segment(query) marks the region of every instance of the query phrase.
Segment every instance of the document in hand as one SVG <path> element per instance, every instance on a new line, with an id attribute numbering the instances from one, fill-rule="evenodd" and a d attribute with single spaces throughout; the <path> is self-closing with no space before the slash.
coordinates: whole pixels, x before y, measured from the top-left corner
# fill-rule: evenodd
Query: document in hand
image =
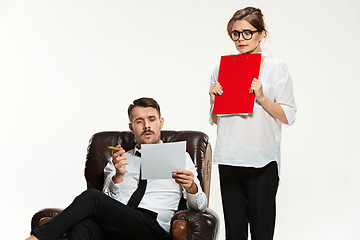
<path id="1" fill-rule="evenodd" d="M 142 179 L 172 179 L 172 172 L 185 168 L 186 150 L 186 140 L 181 142 L 177 142 L 158 144 L 141 144 L 141 156 L 142 162 L 141 166 L 142 174 Z"/>
<path id="2" fill-rule="evenodd" d="M 256 54 L 244 54 L 223 56 L 221 57 L 218 80 L 223 89 L 223 94 L 215 97 L 213 112 L 213 114 L 225 114 L 248 113 L 252 113 L 254 108 L 255 94 L 249 94 L 249 89 L 254 78 L 258 78 L 260 69 L 261 57 L 261 52 Z"/>

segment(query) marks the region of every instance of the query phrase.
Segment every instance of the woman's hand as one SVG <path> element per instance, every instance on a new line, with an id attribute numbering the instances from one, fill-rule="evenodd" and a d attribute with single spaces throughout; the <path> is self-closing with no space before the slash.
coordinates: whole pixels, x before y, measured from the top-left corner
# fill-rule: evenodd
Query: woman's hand
<path id="1" fill-rule="evenodd" d="M 254 78 L 251 84 L 250 91 L 250 93 L 254 93 L 257 101 L 261 104 L 261 101 L 262 103 L 265 97 L 263 93 L 262 84 L 262 82 L 255 78 Z"/>
<path id="2" fill-rule="evenodd" d="M 210 98 L 212 99 L 213 102 L 215 100 L 215 96 L 218 95 L 222 95 L 223 92 L 222 87 L 219 82 L 214 83 L 210 88 L 209 91 Z"/>
<path id="3" fill-rule="evenodd" d="M 272 101 L 266 97 L 265 97 L 263 93 L 262 82 L 255 78 L 253 79 L 250 89 L 250 93 L 255 93 L 256 100 L 273 118 L 277 119 L 286 124 L 288 124 L 288 121 L 284 111 L 279 104 Z"/>

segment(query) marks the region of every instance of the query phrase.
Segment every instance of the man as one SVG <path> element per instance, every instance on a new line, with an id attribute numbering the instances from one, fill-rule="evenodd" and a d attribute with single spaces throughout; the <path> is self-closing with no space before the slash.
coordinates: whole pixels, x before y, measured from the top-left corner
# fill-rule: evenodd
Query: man
<path id="1" fill-rule="evenodd" d="M 195 167 L 187 153 L 185 169 L 180 169 L 172 175 L 173 179 L 160 179 L 140 181 L 140 170 L 141 160 L 139 156 L 142 144 L 161 144 L 160 136 L 164 121 L 160 113 L 160 107 L 153 98 L 141 98 L 134 101 L 128 108 L 129 126 L 137 141 L 136 148 L 127 152 L 123 150 L 115 151 L 104 170 L 105 180 L 103 193 L 97 190 L 89 189 L 78 196 L 68 207 L 47 223 L 33 230 L 31 236 L 26 240 L 33 240 L 38 239 L 42 240 L 58 238 L 63 232 L 69 231 L 69 240 L 96 239 L 152 239 L 156 240 L 169 239 L 170 221 L 177 208 L 182 195 L 187 199 L 187 204 L 190 209 L 204 212 L 207 205 L 207 199 L 201 188 Z"/>

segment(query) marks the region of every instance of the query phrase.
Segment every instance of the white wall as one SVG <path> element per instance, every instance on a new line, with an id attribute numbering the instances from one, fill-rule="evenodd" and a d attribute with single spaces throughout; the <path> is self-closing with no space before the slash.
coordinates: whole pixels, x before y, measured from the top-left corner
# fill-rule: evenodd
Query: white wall
<path id="1" fill-rule="evenodd" d="M 0 120 L 1 198 L 1 213 L 2 239 L 24 239 L 30 231 L 30 220 L 34 212 L 45 207 L 66 207 L 74 197 L 86 188 L 83 173 L 86 150 L 89 138 L 95 132 L 107 130 L 127 130 L 126 108 L 131 101 L 142 96 L 152 96 L 160 103 L 165 119 L 165 129 L 205 131 L 209 136 L 214 147 L 216 138 L 216 128 L 208 124 L 208 96 L 209 78 L 221 55 L 234 53 L 234 48 L 226 33 L 226 23 L 236 10 L 249 5 L 260 7 L 264 12 L 270 35 L 266 46 L 273 54 L 286 60 L 293 78 L 298 110 L 297 120 L 293 126 L 283 130 L 281 182 L 278 194 L 278 212 L 275 240 L 324 239 L 331 240 L 360 238 L 360 178 L 358 174 L 359 160 L 358 90 L 360 86 L 357 72 L 360 11 L 360 3 L 355 0 L 288 1 L 284 0 L 231 1 L 209 0 L 152 0 L 113 1 L 56 0 L 0 0 L 0 96 L 1 116 Z M 217 171 L 214 165 L 210 205 L 222 218 L 222 212 Z M 224 239 L 224 225 L 221 221 L 220 239 Z"/>

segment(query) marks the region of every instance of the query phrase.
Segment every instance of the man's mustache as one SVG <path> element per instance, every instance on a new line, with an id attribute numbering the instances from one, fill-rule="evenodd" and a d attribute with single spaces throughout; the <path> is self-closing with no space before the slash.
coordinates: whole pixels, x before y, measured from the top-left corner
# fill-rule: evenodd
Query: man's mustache
<path id="1" fill-rule="evenodd" d="M 147 133 L 149 133 L 156 134 L 154 132 L 149 129 L 145 130 L 144 130 L 141 135 L 141 136 Z"/>

